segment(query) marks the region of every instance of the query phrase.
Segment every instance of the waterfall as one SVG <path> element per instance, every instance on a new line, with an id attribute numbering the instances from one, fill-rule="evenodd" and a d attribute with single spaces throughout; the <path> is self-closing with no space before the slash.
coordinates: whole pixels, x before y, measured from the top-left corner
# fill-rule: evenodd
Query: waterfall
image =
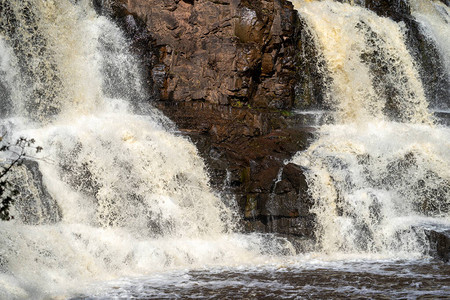
<path id="1" fill-rule="evenodd" d="M 96 14 L 89 0 L 74 1 L 2 0 L 0 4 L 0 101 L 3 109 L 0 130 L 4 142 L 14 143 L 21 136 L 34 139 L 44 149 L 36 155 L 27 150 L 30 157 L 10 174 L 10 178 L 22 192 L 11 210 L 14 220 L 0 223 L 0 298 L 39 298 L 78 289 L 87 282 L 148 273 L 177 267 L 244 262 L 261 253 L 291 251 L 290 245 L 256 236 L 241 237 L 231 233 L 235 226 L 234 213 L 211 189 L 205 167 L 194 145 L 184 138 L 176 135 L 170 122 L 153 108 L 142 109 L 141 103 L 147 100 L 136 59 L 129 53 L 126 39 L 116 25 L 107 19 Z M 14 153 L 2 152 L 1 164 L 8 164 Z"/>
<path id="2" fill-rule="evenodd" d="M 450 82 L 450 44 L 448 41 L 450 34 L 450 8 L 443 3 L 439 1 L 409 0 L 413 16 L 419 24 L 422 34 L 437 48 L 440 55 L 440 58 L 445 68 L 446 74 L 443 75 L 447 77 L 445 82 Z M 449 109 L 449 104 L 447 100 L 447 103 L 438 103 L 437 109 Z M 450 93 L 450 87 L 447 83 L 445 87 L 447 94 Z"/>
<path id="3" fill-rule="evenodd" d="M 450 76 L 450 46 L 448 42 L 448 37 L 450 34 L 450 29 L 448 25 L 450 22 L 450 8 L 443 3 L 438 1 L 410 0 L 412 10 L 412 14 L 414 17 L 420 24 L 423 31 L 424 35 L 434 42 L 437 46 L 440 53 L 448 74 L 446 75 Z"/>
<path id="4" fill-rule="evenodd" d="M 315 42 L 325 61 L 332 80 L 327 89 L 327 99 L 330 104 L 335 107 L 340 119 L 348 121 L 368 117 L 387 117 L 414 122 L 428 122 L 429 116 L 425 97 L 415 65 L 405 45 L 403 29 L 396 23 L 390 19 L 377 17 L 374 13 L 357 6 L 328 1 L 314 2 L 307 2 L 297 1 L 294 2 L 302 18 L 313 28 Z"/>
<path id="5" fill-rule="evenodd" d="M 132 277 L 171 270 L 267 264 L 287 255 L 296 262 L 294 247 L 284 238 L 273 235 L 236 233 L 237 222 L 234 204 L 211 189 L 205 165 L 191 141 L 177 134 L 172 123 L 148 103 L 150 97 L 146 92 L 137 60 L 128 50 L 128 42 L 119 28 L 105 17 L 98 16 L 90 0 L 0 0 L 0 142 L 13 144 L 22 137 L 33 139 L 44 149 L 37 154 L 28 146 L 25 162 L 8 173 L 9 179 L 20 193 L 11 209 L 12 221 L 0 221 L 0 299 L 32 299 L 65 298 L 87 290 L 87 285 L 124 276 Z M 428 246 L 423 228 L 450 227 L 450 128 L 436 124 L 430 112 L 417 67 L 406 46 L 404 25 L 379 16 L 359 6 L 328 1 L 295 0 L 294 4 L 308 29 L 319 54 L 325 86 L 324 106 L 334 108 L 334 115 L 329 117 L 329 112 L 319 111 L 335 123 L 320 126 L 317 130 L 318 137 L 307 150 L 296 154 L 291 160 L 305 170 L 310 193 L 315 203 L 312 209 L 317 221 L 317 239 L 324 253 L 354 253 L 406 258 L 422 256 Z M 445 23 L 448 9 L 437 2 L 431 6 L 417 0 L 413 12 L 425 32 L 435 42 L 443 58 L 448 56 L 446 36 L 438 27 Z M 13 145 L 10 151 L 0 151 L 0 165 L 5 168 L 17 157 Z M 425 14 L 420 5 L 435 9 Z M 365 1 L 346 1 L 360 4 Z"/>
<path id="6" fill-rule="evenodd" d="M 423 253 L 428 248 L 423 229 L 427 226 L 448 227 L 450 215 L 450 173 L 448 169 L 450 162 L 450 130 L 446 127 L 435 125 L 427 107 L 427 103 L 416 65 L 406 47 L 403 24 L 378 16 L 362 7 L 325 0 L 321 1 L 295 1 L 294 5 L 314 34 L 314 42 L 326 62 L 326 75 L 331 78 L 326 97 L 336 112 L 335 124 L 322 126 L 318 131 L 318 137 L 306 151 L 297 153 L 292 161 L 305 169 L 310 193 L 315 202 L 312 212 L 316 215 L 318 226 L 316 234 L 323 252 L 377 253 L 389 256 L 411 257 Z M 445 36 L 441 43 L 446 43 Z"/>

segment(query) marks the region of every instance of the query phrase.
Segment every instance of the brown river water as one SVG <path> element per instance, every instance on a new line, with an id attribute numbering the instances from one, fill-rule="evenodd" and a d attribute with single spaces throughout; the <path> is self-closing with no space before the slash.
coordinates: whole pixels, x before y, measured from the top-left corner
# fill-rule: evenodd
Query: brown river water
<path id="1" fill-rule="evenodd" d="M 90 295 L 81 295 L 71 299 L 226 299 L 450 299 L 450 265 L 433 260 L 395 261 L 328 261 L 314 260 L 299 262 L 289 265 L 274 265 L 247 267 L 203 269 L 195 270 L 181 270 L 144 277 L 134 278 L 127 278 L 102 284 L 96 287 L 97 291 Z"/>

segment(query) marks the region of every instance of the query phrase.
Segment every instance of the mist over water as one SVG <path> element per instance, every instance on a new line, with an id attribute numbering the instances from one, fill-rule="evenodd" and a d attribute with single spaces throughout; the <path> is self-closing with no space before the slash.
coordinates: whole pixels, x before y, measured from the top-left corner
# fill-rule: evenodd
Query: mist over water
<path id="1" fill-rule="evenodd" d="M 1 110 L 0 133 L 4 139 L 13 143 L 21 136 L 32 138 L 45 149 L 10 174 L 22 193 L 12 210 L 14 221 L 0 222 L 0 298 L 26 299 L 53 296 L 67 297 L 88 290 L 87 285 L 109 280 L 161 274 L 163 283 L 170 282 L 172 273 L 201 269 L 210 277 L 210 267 L 222 273 L 239 271 L 252 273 L 257 266 L 265 266 L 264 274 L 276 273 L 290 265 L 290 272 L 315 265 L 334 269 L 333 260 L 345 261 L 423 258 L 429 246 L 422 228 L 449 228 L 450 186 L 450 129 L 434 124 L 414 62 L 406 47 L 402 26 L 359 7 L 327 1 L 292 1 L 314 34 L 316 46 L 326 62 L 325 72 L 333 81 L 326 87 L 328 104 L 335 109 L 335 124 L 319 127 L 317 140 L 308 149 L 291 159 L 305 169 L 317 219 L 318 252 L 297 256 L 294 248 L 286 239 L 272 235 L 238 234 L 238 216 L 233 202 L 222 198 L 210 188 L 205 166 L 192 142 L 176 134 L 173 124 L 151 106 L 142 110 L 142 104 L 149 100 L 145 93 L 137 60 L 129 53 L 126 39 L 116 25 L 106 18 L 97 15 L 88 0 L 73 1 L 3 0 L 0 4 L 0 95 Z M 122 283 L 136 289 L 133 280 L 123 279 Z M 1 152 L 0 162 L 7 163 L 9 154 Z M 102 297 L 118 294 L 109 290 Z M 443 37 L 436 36 L 437 45 Z"/>

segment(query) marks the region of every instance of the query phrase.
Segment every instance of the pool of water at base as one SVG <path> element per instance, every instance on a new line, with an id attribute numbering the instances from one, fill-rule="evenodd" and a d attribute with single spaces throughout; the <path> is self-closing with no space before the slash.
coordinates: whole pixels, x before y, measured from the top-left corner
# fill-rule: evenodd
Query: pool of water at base
<path id="1" fill-rule="evenodd" d="M 265 265 L 261 266 L 219 267 L 190 270 L 179 270 L 149 275 L 144 277 L 124 278 L 118 280 L 94 285 L 89 293 L 72 297 L 71 300 L 142 299 L 450 299 L 450 264 L 432 260 L 398 261 L 337 261 L 332 262 L 311 259 L 309 262 Z"/>

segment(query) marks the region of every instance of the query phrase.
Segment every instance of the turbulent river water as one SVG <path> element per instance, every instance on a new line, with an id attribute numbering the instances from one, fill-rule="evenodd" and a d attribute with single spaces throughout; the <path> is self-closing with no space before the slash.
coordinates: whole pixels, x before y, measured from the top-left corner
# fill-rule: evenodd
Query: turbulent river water
<path id="1" fill-rule="evenodd" d="M 10 212 L 16 219 L 0 223 L 0 299 L 72 298 L 76 299 L 149 298 L 334 298 L 357 297 L 391 298 L 442 297 L 449 295 L 449 266 L 427 256 L 429 246 L 424 229 L 429 228 L 439 230 L 450 228 L 449 193 L 450 128 L 437 124 L 428 104 L 416 64 L 405 43 L 405 27 L 389 19 L 382 18 L 361 7 L 329 1 L 292 1 L 312 33 L 319 54 L 325 62 L 324 72 L 332 79 L 326 87 L 326 98 L 336 122 L 319 127 L 317 138 L 309 149 L 294 156 L 291 161 L 304 168 L 315 204 L 312 211 L 317 215 L 318 245 L 313 253 L 298 253 L 285 238 L 264 234 L 241 234 L 236 230 L 238 218 L 233 202 L 223 198 L 209 187 L 208 175 L 194 145 L 178 134 L 169 120 L 148 105 L 137 61 L 128 51 L 126 39 L 116 25 L 104 17 L 97 15 L 88 0 L 71 1 L 1 0 L 0 5 L 0 102 L 2 106 L 0 130 L 4 141 L 14 142 L 21 136 L 32 138 L 43 148 L 10 174 L 22 195 Z M 449 8 L 440 2 L 411 0 L 415 17 L 436 45 L 447 68 L 449 61 L 447 37 Z M 16 155 L 7 151 L 1 153 L 2 164 L 6 164 Z M 443 103 L 438 109 L 445 110 L 449 103 Z"/>

